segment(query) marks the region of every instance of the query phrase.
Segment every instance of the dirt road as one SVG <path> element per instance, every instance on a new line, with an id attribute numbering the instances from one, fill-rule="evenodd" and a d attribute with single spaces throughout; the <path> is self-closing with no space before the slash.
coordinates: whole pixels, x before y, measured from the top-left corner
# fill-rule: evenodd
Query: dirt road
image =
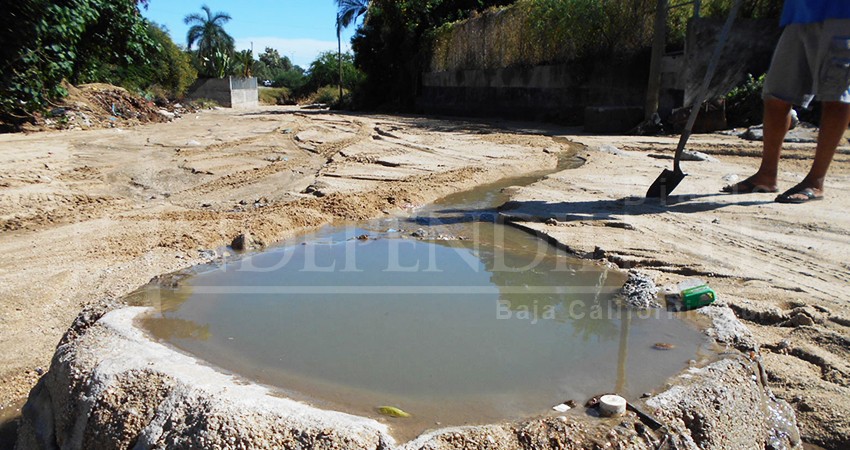
<path id="1" fill-rule="evenodd" d="M 830 175 L 827 200 L 805 205 L 774 205 L 771 195 L 713 196 L 732 174 L 744 176 L 758 163 L 759 145 L 728 136 L 696 136 L 692 147 L 714 156 L 720 161 L 685 163 L 692 173 L 677 190 L 678 197 L 667 207 L 642 202 L 639 198 L 669 160 L 649 156 L 669 156 L 676 139 L 577 136 L 564 129 L 414 118 L 338 114 L 283 108 L 265 108 L 254 111 L 205 111 L 171 123 L 119 129 L 0 136 L 0 297 L 0 409 L 13 412 L 49 363 L 55 345 L 82 307 L 107 297 L 121 297 L 156 276 L 213 258 L 240 233 L 248 232 L 258 241 L 269 243 L 324 223 L 399 213 L 453 192 L 509 175 L 556 167 L 557 153 L 569 151 L 571 141 L 587 145 L 585 167 L 555 174 L 532 186 L 513 190 L 513 201 L 503 208 L 505 214 L 587 256 L 606 258 L 622 266 L 638 266 L 655 274 L 659 282 L 673 282 L 692 274 L 708 280 L 748 323 L 765 350 L 765 365 L 776 392 L 796 407 L 806 440 L 829 447 L 845 443 L 850 432 L 850 355 L 847 251 L 850 247 L 850 150 L 842 148 Z M 783 163 L 783 186 L 790 186 L 808 167 L 812 145 L 795 145 Z"/>
<path id="2" fill-rule="evenodd" d="M 432 120 L 342 115 L 277 108 L 249 112 L 207 111 L 166 124 L 93 131 L 52 132 L 0 136 L 0 254 L 0 367 L 0 409 L 17 408 L 50 360 L 54 347 L 82 307 L 107 297 L 121 297 L 158 275 L 206 261 L 246 230 L 257 241 L 271 243 L 303 230 L 336 220 L 353 220 L 404 211 L 455 191 L 515 174 L 556 167 L 557 153 L 569 149 L 548 137 L 505 132 L 487 126 Z"/>
<path id="3" fill-rule="evenodd" d="M 676 138 L 570 136 L 572 140 L 586 145 L 587 164 L 580 168 L 551 175 L 535 185 L 516 190 L 510 203 L 503 207 L 503 214 L 583 255 L 597 258 L 604 257 L 622 267 L 637 267 L 654 275 L 658 284 L 671 284 L 693 276 L 708 282 L 748 326 L 762 348 L 763 362 L 774 392 L 794 406 L 805 441 L 829 448 L 849 448 L 850 440 L 850 338 L 850 266 L 847 255 L 850 250 L 850 148 L 840 147 L 827 181 L 825 200 L 801 205 L 775 204 L 775 194 L 728 195 L 718 193 L 720 187 L 752 174 L 760 162 L 761 144 L 721 135 L 699 135 L 688 148 L 709 154 L 710 161 L 682 163 L 688 175 L 665 206 L 643 199 L 646 190 L 664 168 L 672 166 L 669 158 L 676 146 Z M 784 190 L 798 183 L 810 167 L 815 144 L 788 144 L 780 168 L 780 188 Z"/>

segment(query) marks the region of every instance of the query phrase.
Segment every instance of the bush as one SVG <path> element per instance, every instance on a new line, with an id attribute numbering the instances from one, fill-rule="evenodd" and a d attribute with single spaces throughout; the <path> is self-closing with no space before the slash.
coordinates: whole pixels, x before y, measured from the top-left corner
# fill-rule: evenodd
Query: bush
<path id="1" fill-rule="evenodd" d="M 314 93 L 308 97 L 308 103 L 332 105 L 337 105 L 340 99 L 338 86 L 332 86 L 328 85 L 320 88 Z M 342 94 L 345 96 L 349 93 L 345 89 Z"/>
<path id="2" fill-rule="evenodd" d="M 294 103 L 292 97 L 290 89 L 283 87 L 278 88 L 259 88 L 259 97 L 260 103 L 268 105 L 285 105 Z"/>
<path id="3" fill-rule="evenodd" d="M 688 21 L 693 15 L 693 7 L 686 5 L 669 10 L 667 25 L 668 29 L 667 38 L 668 49 L 683 49 Z M 783 5 L 783 0 L 751 0 L 743 3 L 737 17 L 752 19 L 778 19 L 781 13 Z M 724 19 L 728 14 L 732 4 L 732 0 L 703 0 L 700 16 L 718 19 Z"/>
<path id="4" fill-rule="evenodd" d="M 193 65 L 189 54 L 181 50 L 171 39 L 167 32 L 156 24 L 148 24 L 148 33 L 154 44 L 148 49 L 149 64 L 135 65 L 125 67 L 112 64 L 104 64 L 86 81 L 95 82 L 105 82 L 120 86 L 132 91 L 140 91 L 158 98 L 181 99 L 191 85 L 197 78 L 198 74 Z"/>
<path id="5" fill-rule="evenodd" d="M 485 12 L 482 17 L 443 25 L 432 33 L 431 71 L 448 71 L 470 69 L 491 69 L 515 66 L 528 66 L 568 61 L 600 55 L 627 54 L 651 45 L 653 14 L 649 13 L 656 3 L 652 0 L 615 1 L 601 2 L 594 0 L 521 0 L 510 6 Z"/>
<path id="6" fill-rule="evenodd" d="M 432 41 L 431 70 L 439 71 L 450 70 L 499 68 L 517 65 L 524 66 L 572 61 L 581 58 L 602 55 L 630 55 L 650 47 L 652 42 L 656 0 L 519 0 L 509 6 L 490 9 L 482 17 L 443 24 L 430 33 Z M 668 48 L 679 48 L 683 46 L 689 19 L 693 16 L 693 6 L 686 5 L 668 10 Z M 776 18 L 781 10 L 782 0 L 755 0 L 746 2 L 738 13 L 740 18 Z M 702 0 L 702 17 L 725 18 L 731 6 L 732 0 Z"/>
<path id="7" fill-rule="evenodd" d="M 726 115 L 728 125 L 734 127 L 747 127 L 761 123 L 763 116 L 763 109 L 762 92 L 765 76 L 764 74 L 755 79 L 752 75 L 748 75 L 748 79 L 741 85 L 735 88 L 726 95 Z"/>
<path id="8" fill-rule="evenodd" d="M 88 79 L 104 64 L 113 64 L 120 67 L 147 64 L 147 50 L 153 44 L 147 33 L 147 23 L 142 16 L 135 0 L 82 0 L 55 2 L 44 0 L 4 2 L 4 19 L 0 25 L 0 84 L 0 120 L 15 120 L 44 108 L 47 102 L 65 96 L 67 92 L 61 85 L 63 78 L 75 83 Z"/>
<path id="9" fill-rule="evenodd" d="M 313 91 L 317 91 L 326 86 L 338 85 L 339 81 L 339 54 L 336 52 L 328 51 L 320 54 L 311 64 L 309 69 L 307 81 L 304 87 L 308 92 Z M 351 89 L 363 80 L 364 75 L 354 65 L 354 59 L 351 53 L 342 53 L 342 83 L 344 89 Z"/>
<path id="10" fill-rule="evenodd" d="M 466 18 L 489 7 L 510 4 L 515 0 L 371 0 L 365 20 L 352 41 L 356 67 L 366 74 L 365 82 L 354 92 L 360 106 L 373 107 L 378 105 L 407 109 L 412 107 L 417 93 L 419 76 L 427 67 L 426 55 L 428 48 L 427 34 L 432 30 L 446 23 Z"/>
<path id="11" fill-rule="evenodd" d="M 283 87 L 288 89 L 293 92 L 299 92 L 304 87 L 308 80 L 303 71 L 299 66 L 294 66 L 293 69 L 277 71 L 271 78 L 275 87 Z"/>
<path id="12" fill-rule="evenodd" d="M 212 109 L 219 108 L 220 104 L 216 101 L 211 99 L 205 98 L 200 98 L 188 102 L 189 106 L 199 109 Z"/>

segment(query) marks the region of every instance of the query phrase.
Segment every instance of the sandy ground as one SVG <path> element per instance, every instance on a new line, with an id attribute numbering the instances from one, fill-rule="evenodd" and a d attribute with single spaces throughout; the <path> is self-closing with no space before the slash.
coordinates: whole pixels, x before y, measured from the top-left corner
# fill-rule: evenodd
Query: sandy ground
<path id="1" fill-rule="evenodd" d="M 46 132 L 0 136 L 0 299 L 0 421 L 14 413 L 49 362 L 59 339 L 82 308 L 105 298 L 123 296 L 155 277 L 211 259 L 241 233 L 248 231 L 254 240 L 271 243 L 298 232 L 336 220 L 354 220 L 404 212 L 448 194 L 508 176 L 556 167 L 559 152 L 569 152 L 569 145 L 555 142 L 551 137 L 508 132 L 483 124 L 450 122 L 425 119 L 355 116 L 273 107 L 250 111 L 206 111 L 170 123 L 91 131 Z M 0 426 L 0 438 L 11 427 Z"/>
<path id="2" fill-rule="evenodd" d="M 688 148 L 708 154 L 714 161 L 683 162 L 684 171 L 690 173 L 664 205 L 643 198 L 647 188 L 664 169 L 672 165 L 669 159 L 678 141 L 674 138 L 567 136 L 586 146 L 587 164 L 578 169 L 556 173 L 529 187 L 514 189 L 512 201 L 502 207 L 504 215 L 586 257 L 606 258 L 622 267 L 637 267 L 654 275 L 658 284 L 671 284 L 693 276 L 709 283 L 751 329 L 763 349 L 765 367 L 775 393 L 795 406 L 804 441 L 829 448 L 850 448 L 850 303 L 846 294 L 850 284 L 850 213 L 850 148 L 840 147 L 827 181 L 825 200 L 801 205 L 775 204 L 775 194 L 730 195 L 717 193 L 721 187 L 754 172 L 760 160 L 760 144 L 722 135 L 699 135 Z M 814 144 L 789 144 L 780 168 L 780 191 L 794 186 L 808 170 L 814 151 Z"/>
<path id="3" fill-rule="evenodd" d="M 690 173 L 666 206 L 641 200 L 646 188 L 669 162 L 676 138 L 581 136 L 564 129 L 532 125 L 338 114 L 283 108 L 265 108 L 254 111 L 209 111 L 164 124 L 95 131 L 50 132 L 0 136 L 0 294 L 0 415 L 13 414 L 48 362 L 61 335 L 84 306 L 107 297 L 120 297 L 157 276 L 207 260 L 245 230 L 266 244 L 332 220 L 354 220 L 401 212 L 453 192 L 502 177 L 555 166 L 557 152 L 567 151 L 571 141 L 586 145 L 584 167 L 557 173 L 529 187 L 514 189 L 503 214 L 587 257 L 603 257 L 624 267 L 637 266 L 655 275 L 660 284 L 695 275 L 709 282 L 754 330 L 765 351 L 764 362 L 775 391 L 795 406 L 806 441 L 832 448 L 850 444 L 850 363 L 850 305 L 844 295 L 850 285 L 850 265 L 845 257 L 850 246 L 850 149 L 841 148 L 831 173 L 826 200 L 804 205 L 778 205 L 771 194 L 731 196 L 714 194 L 735 174 L 745 177 L 758 164 L 759 144 L 719 135 L 695 136 L 691 147 L 716 157 L 717 161 L 683 163 Z M 782 165 L 782 187 L 790 187 L 808 169 L 813 145 L 794 144 Z M 620 151 L 599 151 L 603 144 L 615 145 Z"/>

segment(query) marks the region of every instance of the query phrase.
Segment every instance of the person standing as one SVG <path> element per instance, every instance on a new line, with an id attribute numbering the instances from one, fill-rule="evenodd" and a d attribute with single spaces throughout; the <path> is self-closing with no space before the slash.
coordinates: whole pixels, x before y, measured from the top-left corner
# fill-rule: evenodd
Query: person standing
<path id="1" fill-rule="evenodd" d="M 801 203 L 823 199 L 825 177 L 836 150 L 850 123 L 850 0 L 785 0 L 780 25 L 785 27 L 776 48 L 766 77 L 763 91 L 764 109 L 764 127 L 763 154 L 760 167 L 755 174 L 738 183 L 724 187 L 722 193 L 777 192 L 777 175 L 782 145 L 791 122 L 791 109 L 794 104 L 806 108 L 815 98 L 822 103 L 822 114 L 814 160 L 810 171 L 800 183 L 775 198 L 779 203 Z"/>

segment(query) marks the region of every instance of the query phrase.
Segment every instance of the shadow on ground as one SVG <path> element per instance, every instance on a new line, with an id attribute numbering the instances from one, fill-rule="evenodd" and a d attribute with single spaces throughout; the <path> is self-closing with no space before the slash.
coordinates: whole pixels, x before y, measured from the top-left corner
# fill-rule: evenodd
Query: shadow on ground
<path id="1" fill-rule="evenodd" d="M 704 195 L 670 196 L 665 203 L 658 200 L 632 196 L 613 200 L 609 199 L 569 202 L 521 201 L 508 201 L 498 210 L 508 216 L 523 218 L 544 220 L 550 218 L 554 218 L 561 221 L 580 220 L 608 220 L 621 218 L 625 216 L 636 216 L 652 214 L 660 214 L 664 212 L 686 214 L 698 213 L 716 210 L 732 206 L 749 207 L 773 203 L 770 201 L 756 201 L 720 202 L 707 200 L 697 201 L 723 195 L 725 194 L 708 194 Z"/>

